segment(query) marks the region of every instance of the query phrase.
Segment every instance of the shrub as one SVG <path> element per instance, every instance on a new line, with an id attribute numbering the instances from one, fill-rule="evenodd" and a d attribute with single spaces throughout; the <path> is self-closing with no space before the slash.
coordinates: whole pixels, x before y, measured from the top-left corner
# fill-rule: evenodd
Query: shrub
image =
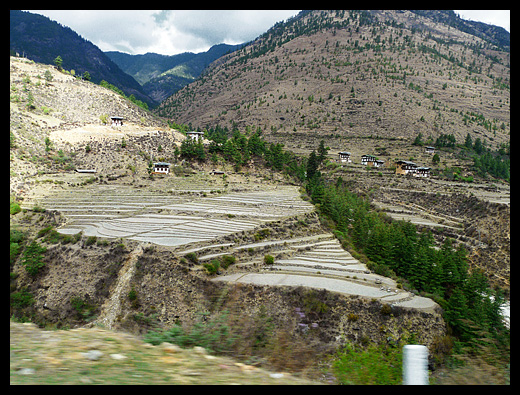
<path id="1" fill-rule="evenodd" d="M 148 332 L 143 339 L 146 342 L 156 345 L 166 342 L 179 345 L 181 347 L 186 348 L 198 346 L 203 347 L 211 352 L 220 353 L 230 352 L 233 348 L 233 346 L 237 340 L 236 336 L 232 335 L 230 328 L 227 323 L 228 312 L 224 311 L 223 313 L 213 317 L 208 317 L 208 314 L 204 313 L 200 314 L 199 321 L 189 328 L 184 328 L 179 325 L 173 325 L 170 329 L 160 332 Z"/>
<path id="2" fill-rule="evenodd" d="M 395 347 L 388 345 L 371 345 L 365 348 L 348 345 L 343 349 L 338 351 L 332 365 L 332 371 L 340 384 L 369 385 L 387 385 L 391 384 L 396 385 L 401 384 L 402 380 L 402 354 L 401 347 Z"/>
<path id="3" fill-rule="evenodd" d="M 358 315 L 351 313 L 349 313 L 348 316 L 348 320 L 354 322 L 355 322 L 359 319 Z"/>
<path id="4" fill-rule="evenodd" d="M 16 202 L 11 202 L 10 205 L 10 214 L 13 215 L 18 213 L 22 210 L 21 209 L 20 205 Z"/>
<path id="5" fill-rule="evenodd" d="M 46 252 L 46 248 L 41 246 L 35 240 L 28 246 L 27 246 L 23 254 L 22 264 L 25 265 L 26 271 L 32 276 L 36 276 L 39 270 L 46 265 L 43 261 L 43 253 Z"/>
<path id="6" fill-rule="evenodd" d="M 264 264 L 270 265 L 274 264 L 274 257 L 270 255 L 265 255 L 264 258 Z"/>
<path id="7" fill-rule="evenodd" d="M 383 306 L 381 308 L 380 313 L 383 315 L 390 315 L 392 311 L 392 309 L 390 305 L 388 304 L 383 304 Z"/>
<path id="8" fill-rule="evenodd" d="M 34 299 L 33 295 L 24 288 L 21 291 L 12 293 L 10 296 L 11 301 L 10 302 L 11 306 L 16 309 L 19 309 L 30 306 L 34 303 Z"/>
<path id="9" fill-rule="evenodd" d="M 87 246 L 89 246 L 95 243 L 96 243 L 97 239 L 97 237 L 95 236 L 89 236 L 86 241 L 85 244 Z"/>
<path id="10" fill-rule="evenodd" d="M 198 263 L 198 259 L 195 253 L 193 252 L 191 252 L 187 254 L 186 253 L 185 258 L 186 258 L 193 263 L 197 264 Z"/>
<path id="11" fill-rule="evenodd" d="M 230 255 L 223 255 L 222 258 L 221 267 L 225 269 L 227 269 L 231 264 L 235 264 L 236 260 L 236 259 L 234 256 Z"/>
<path id="12" fill-rule="evenodd" d="M 218 270 L 220 267 L 220 261 L 216 259 L 215 259 L 208 263 L 203 263 L 203 266 L 208 274 L 215 274 Z"/>

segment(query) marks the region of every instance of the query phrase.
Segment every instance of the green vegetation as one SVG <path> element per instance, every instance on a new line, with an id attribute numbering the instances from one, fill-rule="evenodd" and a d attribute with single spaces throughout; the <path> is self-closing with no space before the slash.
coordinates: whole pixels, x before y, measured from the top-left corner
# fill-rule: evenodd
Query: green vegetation
<path id="1" fill-rule="evenodd" d="M 364 255 L 368 259 L 367 266 L 376 273 L 394 278 L 401 277 L 400 282 L 408 285 L 409 289 L 415 290 L 435 299 L 445 311 L 444 317 L 456 341 L 457 350 L 473 353 L 491 352 L 499 358 L 507 358 L 509 351 L 509 331 L 501 320 L 500 306 L 504 301 L 504 296 L 500 291 L 491 289 L 483 273 L 476 269 L 468 271 L 467 252 L 462 244 L 455 247 L 450 237 L 445 239 L 440 249 L 436 249 L 431 231 L 418 233 L 416 226 L 409 222 L 395 221 L 383 214 L 371 209 L 368 201 L 349 191 L 342 179 L 338 178 L 335 184 L 326 184 L 317 169 L 306 182 L 306 190 L 321 214 L 331 220 L 335 228 L 335 233 L 343 245 Z M 312 152 L 307 163 L 312 163 Z"/>
<path id="2" fill-rule="evenodd" d="M 46 251 L 46 248 L 42 246 L 36 241 L 32 241 L 32 243 L 26 247 L 23 253 L 22 258 L 22 263 L 25 267 L 26 271 L 33 277 L 37 275 L 40 270 L 45 266 L 45 262 L 43 260 L 43 255 Z"/>
<path id="3" fill-rule="evenodd" d="M 231 351 L 236 339 L 231 333 L 230 328 L 227 323 L 228 311 L 210 318 L 209 313 L 201 313 L 198 320 L 191 328 L 187 329 L 180 325 L 175 325 L 166 331 L 148 332 L 143 341 L 156 345 L 167 342 L 186 348 L 197 346 L 203 347 L 211 352 L 223 354 Z"/>
<path id="4" fill-rule="evenodd" d="M 371 344 L 366 347 L 348 345 L 336 353 L 335 358 L 332 363 L 332 371 L 340 384 L 359 385 L 398 385 L 402 383 L 402 345 L 379 345 Z"/>
<path id="5" fill-rule="evenodd" d="M 126 99 L 130 101 L 140 107 L 146 110 L 149 110 L 148 104 L 140 100 L 136 99 L 134 95 L 132 94 L 128 97 L 125 95 L 123 91 L 114 85 L 109 83 L 105 80 L 101 80 L 99 84 L 101 86 L 111 90 L 119 94 Z"/>

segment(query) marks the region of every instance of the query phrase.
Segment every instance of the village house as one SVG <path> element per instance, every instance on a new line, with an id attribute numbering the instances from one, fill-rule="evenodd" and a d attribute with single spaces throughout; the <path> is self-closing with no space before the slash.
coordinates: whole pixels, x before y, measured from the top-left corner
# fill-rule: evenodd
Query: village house
<path id="1" fill-rule="evenodd" d="M 339 152 L 338 155 L 339 156 L 338 161 L 342 163 L 352 163 L 351 157 L 350 159 L 351 154 L 350 152 L 342 151 L 343 152 Z"/>
<path id="2" fill-rule="evenodd" d="M 223 171 L 217 170 L 213 170 L 208 174 L 213 175 L 223 175 L 226 173 Z"/>
<path id="3" fill-rule="evenodd" d="M 190 132 L 186 132 L 187 137 L 189 137 L 193 139 L 196 143 L 199 139 L 202 141 L 204 134 L 204 132 L 192 131 L 188 131 Z"/>
<path id="4" fill-rule="evenodd" d="M 407 174 L 414 174 L 418 166 L 414 162 L 408 161 L 399 160 L 395 162 L 396 168 L 396 174 L 406 175 Z"/>
<path id="5" fill-rule="evenodd" d="M 435 152 L 435 147 L 431 146 L 426 146 L 425 149 L 425 153 L 432 154 L 436 153 Z"/>
<path id="6" fill-rule="evenodd" d="M 413 175 L 417 177 L 422 177 L 426 178 L 429 177 L 431 168 L 425 167 L 417 167 L 415 172 Z"/>
<path id="7" fill-rule="evenodd" d="M 371 155 L 362 155 L 361 159 L 361 163 L 362 165 L 373 166 L 375 165 L 376 157 Z"/>
<path id="8" fill-rule="evenodd" d="M 162 162 L 158 162 L 153 164 L 153 170 L 152 174 L 169 174 L 170 167 L 171 165 L 170 163 Z"/>
<path id="9" fill-rule="evenodd" d="M 111 116 L 111 126 L 123 126 L 123 117 L 115 116 Z"/>
<path id="10" fill-rule="evenodd" d="M 378 168 L 383 167 L 383 166 L 385 162 L 382 160 L 378 160 L 380 159 L 373 161 L 373 166 Z"/>

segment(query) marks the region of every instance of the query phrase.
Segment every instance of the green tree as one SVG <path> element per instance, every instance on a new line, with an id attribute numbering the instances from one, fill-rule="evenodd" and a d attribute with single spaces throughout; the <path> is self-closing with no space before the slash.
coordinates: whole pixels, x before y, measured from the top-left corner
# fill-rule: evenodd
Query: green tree
<path id="1" fill-rule="evenodd" d="M 87 71 L 86 70 L 83 74 L 82 78 L 84 79 L 82 80 L 90 81 L 91 79 L 90 73 Z"/>
<path id="2" fill-rule="evenodd" d="M 318 164 L 320 164 L 324 161 L 327 156 L 328 151 L 328 147 L 327 149 L 324 144 L 324 140 L 321 140 L 319 146 L 317 156 Z"/>
<path id="3" fill-rule="evenodd" d="M 61 56 L 58 55 L 54 60 L 54 64 L 55 64 L 58 70 L 61 70 L 62 69 L 62 65 L 63 61 L 61 57 Z"/>
<path id="4" fill-rule="evenodd" d="M 53 79 L 52 73 L 48 70 L 46 70 L 44 74 L 44 77 L 46 81 L 51 82 Z"/>
<path id="5" fill-rule="evenodd" d="M 318 170 L 317 170 L 319 166 L 319 160 L 317 156 L 315 151 L 313 150 L 309 156 L 307 163 L 307 169 L 306 167 L 307 174 L 307 178 L 308 180 L 313 179 L 316 174 Z"/>
<path id="6" fill-rule="evenodd" d="M 46 251 L 46 248 L 41 246 L 38 242 L 32 240 L 32 243 L 26 247 L 23 253 L 22 263 L 25 267 L 27 272 L 32 276 L 36 276 L 41 268 L 45 266 L 45 262 L 43 262 L 43 255 Z"/>
<path id="7" fill-rule="evenodd" d="M 465 144 L 464 144 L 466 148 L 471 149 L 473 148 L 473 142 L 470 134 L 468 133 L 465 140 Z"/>
<path id="8" fill-rule="evenodd" d="M 414 145 L 421 146 L 425 143 L 422 140 L 423 135 L 421 134 L 423 133 L 419 133 L 416 137 L 413 143 L 411 144 Z"/>
<path id="9" fill-rule="evenodd" d="M 473 146 L 474 151 L 479 155 L 483 152 L 484 148 L 484 147 L 480 138 L 476 138 L 476 139 Z"/>

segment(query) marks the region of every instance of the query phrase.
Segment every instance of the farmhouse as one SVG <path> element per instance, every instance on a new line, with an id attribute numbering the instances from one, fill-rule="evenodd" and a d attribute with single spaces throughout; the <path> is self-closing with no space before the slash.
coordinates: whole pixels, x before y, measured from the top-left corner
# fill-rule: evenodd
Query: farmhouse
<path id="1" fill-rule="evenodd" d="M 435 152 L 435 147 L 431 146 L 426 146 L 425 149 L 425 153 L 434 154 Z"/>
<path id="2" fill-rule="evenodd" d="M 373 166 L 376 167 L 383 167 L 383 166 L 385 162 L 382 160 L 376 160 L 373 162 Z"/>
<path id="3" fill-rule="evenodd" d="M 162 162 L 158 162 L 153 164 L 153 170 L 152 174 L 169 174 L 170 167 L 170 163 Z"/>
<path id="4" fill-rule="evenodd" d="M 204 132 L 192 131 L 188 131 L 190 132 L 186 132 L 187 137 L 189 137 L 193 139 L 196 143 L 199 139 L 199 137 L 202 141 L 204 134 Z"/>
<path id="5" fill-rule="evenodd" d="M 363 165 L 374 166 L 376 161 L 377 160 L 375 156 L 369 155 L 362 155 L 361 160 L 361 164 Z"/>
<path id="6" fill-rule="evenodd" d="M 350 152 L 342 151 L 343 152 L 339 152 L 338 155 L 339 156 L 338 161 L 344 163 L 350 163 L 352 162 L 351 157 L 350 159 L 351 154 Z"/>
<path id="7" fill-rule="evenodd" d="M 396 166 L 396 174 L 401 174 L 403 175 L 416 173 L 415 172 L 418 166 L 413 162 L 409 161 L 406 161 L 400 160 L 395 162 Z"/>
<path id="8" fill-rule="evenodd" d="M 417 167 L 415 172 L 413 175 L 417 177 L 422 177 L 426 178 L 429 177 L 431 168 L 426 167 Z"/>
<path id="9" fill-rule="evenodd" d="M 123 126 L 123 117 L 115 116 L 111 116 L 111 126 Z"/>

